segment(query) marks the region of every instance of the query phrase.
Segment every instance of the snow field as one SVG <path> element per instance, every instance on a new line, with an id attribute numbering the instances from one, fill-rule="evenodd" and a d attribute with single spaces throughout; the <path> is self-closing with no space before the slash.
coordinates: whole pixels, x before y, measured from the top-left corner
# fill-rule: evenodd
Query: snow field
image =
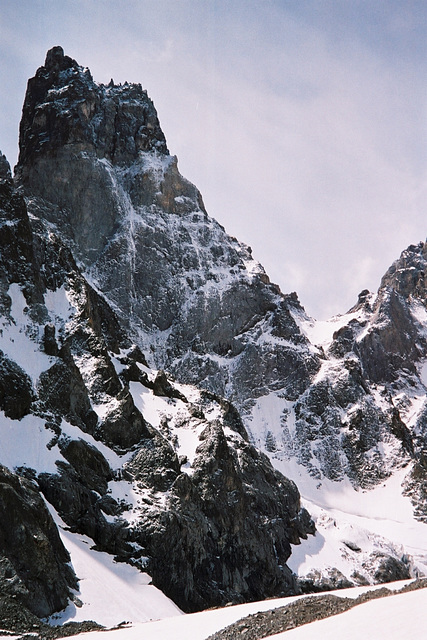
<path id="1" fill-rule="evenodd" d="M 339 638 L 347 640 L 359 640 L 363 639 L 386 640 L 422 639 L 426 637 L 427 613 L 427 592 L 425 588 L 420 590 L 379 599 L 359 605 L 344 613 L 299 627 L 295 629 L 268 637 L 275 640 L 305 640 Z"/>
<path id="2" fill-rule="evenodd" d="M 324 621 L 309 624 L 299 628 L 305 630 L 309 635 L 300 636 L 304 638 L 317 638 L 322 640 L 327 638 L 340 637 L 350 640 L 358 640 L 362 637 L 378 640 L 394 640 L 406 638 L 423 638 L 423 635 L 411 635 L 412 627 L 417 633 L 420 627 L 420 619 L 426 623 L 426 616 L 423 610 L 427 601 L 427 590 L 420 590 L 405 594 L 406 598 L 399 602 L 399 609 L 395 609 L 394 604 L 400 596 L 393 596 L 361 605 L 350 611 L 357 611 L 356 622 L 366 632 L 364 636 L 352 635 L 351 622 L 339 622 L 341 618 L 349 613 L 339 615 Z M 214 633 L 251 614 L 284 606 L 307 596 L 295 596 L 287 598 L 275 599 L 265 601 L 232 606 L 193 614 L 187 614 L 176 617 L 172 616 L 158 621 L 137 624 L 116 630 L 102 632 L 108 640 L 204 640 Z M 409 615 L 401 613 L 407 633 L 400 635 L 390 635 L 389 626 L 384 625 L 388 632 L 382 635 L 382 620 L 392 619 L 396 610 L 407 611 Z M 364 621 L 366 607 L 377 603 L 385 603 L 372 615 L 378 618 L 375 627 L 379 634 L 368 633 Z M 342 597 L 356 598 L 360 594 L 379 587 L 360 587 L 351 589 L 329 592 Z M 317 633 L 317 625 L 331 620 L 327 634 Z M 99 632 L 90 632 L 84 635 L 85 640 L 99 640 Z M 298 629 L 270 637 L 288 639 Z M 387 585 L 388 588 L 397 590 L 407 583 L 406 581 Z M 345 628 L 341 636 L 336 636 L 333 625 L 339 623 L 339 629 Z M 369 624 L 373 616 L 366 610 Z M 412 619 L 412 611 L 416 612 Z M 410 626 L 413 620 L 414 626 Z M 315 594 L 320 596 L 325 594 Z"/>

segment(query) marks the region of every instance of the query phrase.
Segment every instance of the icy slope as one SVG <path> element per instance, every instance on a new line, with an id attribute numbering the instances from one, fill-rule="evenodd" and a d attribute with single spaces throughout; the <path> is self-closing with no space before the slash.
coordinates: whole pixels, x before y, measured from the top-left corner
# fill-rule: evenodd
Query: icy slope
<path id="1" fill-rule="evenodd" d="M 70 621 L 79 622 L 87 620 L 93 620 L 106 627 L 112 627 L 124 622 L 140 623 L 179 615 L 181 613 L 177 606 L 158 589 L 153 586 L 148 575 L 127 564 L 115 562 L 111 555 L 93 549 L 93 541 L 86 536 L 70 532 L 52 508 L 54 518 L 57 523 L 63 543 L 70 553 L 72 565 L 79 579 L 79 588 L 75 600 L 63 611 L 50 617 L 49 622 L 54 625 L 59 625 Z"/>

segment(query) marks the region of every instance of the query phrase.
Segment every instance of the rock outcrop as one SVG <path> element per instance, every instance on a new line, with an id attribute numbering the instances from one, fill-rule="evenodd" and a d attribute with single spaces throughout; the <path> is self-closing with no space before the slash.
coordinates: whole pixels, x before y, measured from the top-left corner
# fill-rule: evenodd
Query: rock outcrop
<path id="1" fill-rule="evenodd" d="M 271 456 L 286 459 L 293 457 L 315 477 L 335 480 L 349 477 L 355 486 L 369 488 L 387 478 L 395 466 L 414 457 L 414 435 L 387 391 L 403 373 L 414 376 L 427 346 L 419 326 L 405 300 L 410 291 L 424 291 L 424 280 L 405 264 L 387 274 L 375 302 L 367 291 L 361 293 L 358 305 L 342 318 L 327 344 L 312 344 L 311 322 L 295 294 L 283 295 L 253 258 L 249 248 L 227 235 L 222 226 L 207 216 L 199 191 L 179 174 L 176 158 L 170 156 L 152 103 L 139 85 L 97 85 L 87 71 L 56 47 L 47 55 L 46 62 L 29 82 L 23 110 L 17 178 L 27 195 L 31 213 L 49 222 L 78 257 L 84 271 L 116 311 L 120 321 L 144 353 L 149 365 L 166 370 L 181 382 L 195 384 L 232 401 L 240 412 L 253 441 Z M 375 385 L 383 386 L 382 401 L 378 401 Z M 266 418 L 273 404 L 276 424 Z"/>
<path id="2" fill-rule="evenodd" d="M 262 267 L 252 257 L 250 248 L 227 235 L 222 226 L 208 217 L 199 191 L 179 174 L 176 158 L 169 155 L 152 103 L 139 85 L 96 85 L 88 71 L 69 58 L 57 47 L 48 53 L 45 64 L 28 83 L 20 132 L 20 153 L 16 176 L 29 198 L 30 211 L 54 224 L 79 258 L 91 278 L 112 304 L 122 322 L 144 350 L 150 363 L 157 368 L 166 369 L 183 382 L 194 383 L 237 402 L 241 409 L 270 388 L 287 388 L 287 394 L 295 399 L 309 384 L 310 376 L 319 369 L 319 359 L 293 320 L 292 308 L 299 306 L 296 296 L 284 296 L 269 281 Z"/>
<path id="3" fill-rule="evenodd" d="M 57 529 L 35 483 L 17 475 L 0 465 L 0 599 L 11 598 L 19 601 L 29 610 L 42 618 L 66 607 L 73 590 L 77 588 L 77 578 L 69 565 L 70 557 L 60 539 Z"/>

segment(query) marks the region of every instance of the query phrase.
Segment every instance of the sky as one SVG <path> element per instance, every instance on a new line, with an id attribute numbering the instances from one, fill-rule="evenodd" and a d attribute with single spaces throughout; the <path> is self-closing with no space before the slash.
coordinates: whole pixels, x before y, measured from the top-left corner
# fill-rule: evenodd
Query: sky
<path id="1" fill-rule="evenodd" d="M 0 0 L 0 148 L 12 164 L 16 164 L 19 122 L 27 81 L 44 62 L 47 49 L 58 44 L 82 66 L 88 66 L 97 82 L 140 82 L 154 101 L 170 152 L 177 155 L 181 173 L 200 189 L 209 214 L 225 226 L 229 233 L 252 247 L 254 255 L 285 294 L 295 290 L 307 312 L 320 320 L 349 310 L 362 289 L 376 290 L 385 271 L 407 246 L 426 240 L 427 168 L 427 3 L 420 0 L 158 0 Z"/>

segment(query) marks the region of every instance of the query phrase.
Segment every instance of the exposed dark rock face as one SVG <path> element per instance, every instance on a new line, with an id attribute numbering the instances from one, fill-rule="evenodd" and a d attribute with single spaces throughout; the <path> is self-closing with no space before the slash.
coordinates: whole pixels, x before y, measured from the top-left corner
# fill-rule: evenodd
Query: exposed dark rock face
<path id="1" fill-rule="evenodd" d="M 371 448 L 375 440 L 387 442 L 393 437 L 400 441 L 402 458 L 416 461 L 406 483 L 408 494 L 412 496 L 417 515 L 421 520 L 424 508 L 422 495 L 424 482 L 423 462 L 427 448 L 427 432 L 425 428 L 425 401 L 414 417 L 409 417 L 415 399 L 425 394 L 426 382 L 423 369 L 427 354 L 427 346 L 425 329 L 426 311 L 426 301 L 425 274 L 427 266 L 425 243 L 408 247 L 386 273 L 376 296 L 362 292 L 359 302 L 349 313 L 363 317 L 363 322 L 353 319 L 335 335 L 330 350 L 334 355 L 355 354 L 358 358 L 364 389 L 369 393 L 373 382 L 374 389 L 382 391 L 382 412 L 378 406 L 378 401 L 372 402 L 372 396 L 366 396 L 371 405 L 371 415 L 361 408 L 357 417 L 356 432 L 362 445 Z M 369 419 L 370 437 L 366 432 L 366 427 L 360 428 Z"/>
<path id="2" fill-rule="evenodd" d="M 17 599 L 25 605 L 30 611 L 39 616 L 46 616 L 65 607 L 71 594 L 71 589 L 77 588 L 77 580 L 69 564 L 70 558 L 59 537 L 57 529 L 40 495 L 37 485 L 12 473 L 4 467 L 0 467 L 0 593 Z"/>
<path id="3" fill-rule="evenodd" d="M 20 129 L 20 152 L 18 170 L 21 182 L 33 196 L 40 196 L 57 205 L 58 209 L 51 213 L 63 224 L 70 226 L 80 256 L 97 256 L 116 229 L 118 222 L 117 215 L 120 204 L 111 179 L 108 164 L 94 163 L 94 159 L 100 158 L 115 164 L 130 163 L 138 157 L 139 151 L 155 150 L 164 155 L 168 154 L 165 139 L 159 125 L 153 104 L 140 85 L 100 86 L 94 82 L 88 69 L 83 69 L 73 60 L 65 55 L 61 47 L 55 47 L 48 52 L 44 66 L 39 68 L 35 77 L 29 80 Z"/>
<path id="4" fill-rule="evenodd" d="M 29 80 L 21 125 L 20 162 L 34 161 L 41 150 L 55 153 L 60 146 L 76 145 L 75 149 L 90 151 L 99 150 L 100 155 L 116 163 L 133 161 L 140 151 L 156 150 L 168 154 L 164 135 L 160 128 L 153 104 L 139 85 L 124 85 L 120 91 L 115 85 L 99 86 L 94 83 L 89 70 L 81 68 L 76 61 L 65 55 L 62 47 L 56 46 L 47 53 L 44 66 L 38 69 L 35 77 Z M 67 110 L 70 105 L 78 109 Z"/>
<path id="5" fill-rule="evenodd" d="M 16 363 L 12 361 L 0 351 L 0 409 L 4 411 L 5 415 L 13 419 L 19 419 L 29 413 L 31 404 L 34 397 L 30 378 L 26 374 Z"/>
<path id="6" fill-rule="evenodd" d="M 11 176 L 11 171 L 9 163 L 4 155 L 0 152 L 0 179 L 3 180 L 11 179 L 12 175 Z"/>
<path id="7" fill-rule="evenodd" d="M 42 432 L 50 460 L 49 469 L 21 467 L 16 472 L 32 479 L 31 489 L 41 502 L 37 487 L 55 508 L 71 531 L 88 535 L 97 548 L 150 572 L 154 583 L 188 610 L 295 591 L 296 583 L 286 563 L 293 545 L 314 531 L 313 521 L 300 505 L 297 487 L 274 470 L 269 461 L 252 447 L 236 407 L 211 392 L 200 393 L 193 388 L 180 387 L 163 371 L 152 374 L 140 349 L 132 345 L 107 301 L 88 284 L 75 262 L 71 251 L 39 216 L 40 200 L 30 220 L 23 200 L 8 177 L 0 185 L 2 197 L 0 234 L 8 230 L 13 253 L 0 263 L 3 269 L 0 290 L 3 302 L 3 341 L 9 350 L 0 357 L 0 406 L 9 420 L 18 420 L 30 413 Z M 31 603 L 23 582 L 21 602 L 31 610 L 43 616 L 66 605 L 68 593 L 58 589 L 58 597 L 46 603 L 34 593 Z M 152 404 L 161 403 L 163 416 L 157 428 L 149 424 L 136 403 L 140 397 Z M 15 344 L 15 336 L 25 336 L 25 348 L 36 354 L 37 366 L 23 358 Z M 194 439 L 194 453 L 182 455 L 182 429 Z M 138 503 L 124 501 L 116 483 L 125 483 L 128 493 L 136 492 Z M 31 564 L 33 552 L 29 546 L 27 563 Z M 11 567 L 4 565 L 4 573 L 9 575 Z"/>
<path id="8" fill-rule="evenodd" d="M 273 469 L 270 462 L 237 434 L 231 438 L 226 438 L 221 423 L 211 422 L 200 433 L 191 475 L 180 472 L 178 461 L 169 448 L 152 443 L 148 454 L 157 456 L 157 465 L 162 475 L 148 475 L 148 469 L 154 466 L 147 456 L 147 447 L 139 451 L 126 469 L 143 485 L 163 490 L 170 489 L 170 505 L 167 513 L 151 508 L 136 529 L 137 539 L 152 557 L 148 568 L 156 577 L 157 584 L 185 610 L 196 610 L 209 606 L 257 599 L 261 593 L 266 597 L 294 592 L 296 588 L 294 578 L 285 563 L 291 552 L 290 543 L 298 543 L 300 538 L 314 532 L 314 526 L 306 511 L 300 508 L 298 491 L 295 485 Z M 166 566 L 163 560 L 165 554 L 169 555 L 171 563 Z M 170 544 L 177 550 L 172 557 L 168 549 Z M 216 588 L 221 583 L 221 592 Z"/>
<path id="9" fill-rule="evenodd" d="M 374 309 L 374 320 L 372 328 L 357 345 L 356 352 L 360 357 L 364 371 L 368 378 L 374 382 L 392 382 L 397 379 L 401 370 L 406 370 L 413 374 L 417 371 L 415 365 L 422 355 L 425 348 L 425 339 L 419 344 L 419 332 L 405 300 L 395 289 L 386 287 L 381 290 L 380 299 Z"/>

